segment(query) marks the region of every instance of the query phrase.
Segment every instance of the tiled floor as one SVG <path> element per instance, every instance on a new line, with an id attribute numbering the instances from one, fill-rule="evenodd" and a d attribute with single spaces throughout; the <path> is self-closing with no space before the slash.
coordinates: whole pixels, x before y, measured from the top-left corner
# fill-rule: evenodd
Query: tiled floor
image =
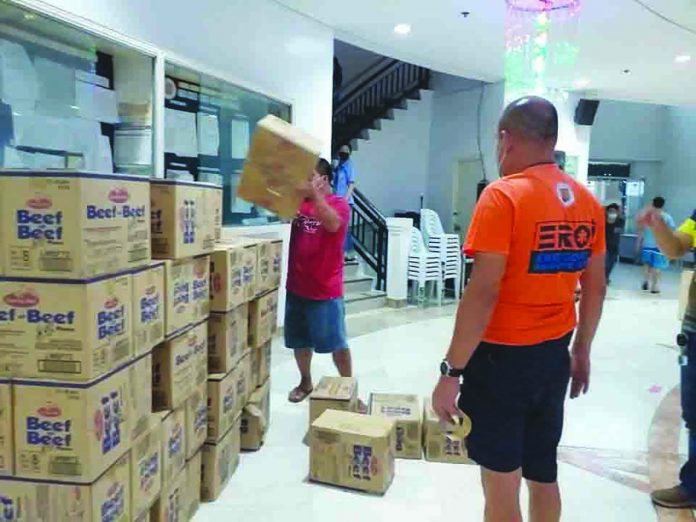
<path id="1" fill-rule="evenodd" d="M 668 485 L 673 480 L 684 446 L 675 393 L 679 377 L 673 338 L 678 329 L 676 295 L 677 275 L 669 274 L 661 296 L 646 295 L 637 290 L 640 277 L 635 268 L 622 266 L 617 269 L 594 351 L 591 394 L 568 404 L 565 434 L 562 442 L 560 474 L 564 503 L 564 521 L 624 521 L 637 522 L 657 520 L 647 495 L 651 484 Z M 481 520 L 483 503 L 477 468 L 398 460 L 395 482 L 384 497 L 370 496 L 307 483 L 308 448 L 301 442 L 307 429 L 307 404 L 291 405 L 286 400 L 288 390 L 298 382 L 292 354 L 277 343 L 273 352 L 271 425 L 265 447 L 258 453 L 242 455 L 241 465 L 218 501 L 203 506 L 195 520 L 221 522 L 236 520 L 281 521 L 433 521 L 455 516 L 459 520 Z M 382 311 L 351 318 L 349 328 L 361 395 L 365 398 L 372 390 L 428 395 L 437 377 L 437 368 L 452 331 L 454 306 L 439 308 Z M 328 357 L 317 357 L 314 366 L 315 377 L 334 373 Z M 662 520 L 694 520 L 686 513 L 676 518 L 660 515 Z"/>

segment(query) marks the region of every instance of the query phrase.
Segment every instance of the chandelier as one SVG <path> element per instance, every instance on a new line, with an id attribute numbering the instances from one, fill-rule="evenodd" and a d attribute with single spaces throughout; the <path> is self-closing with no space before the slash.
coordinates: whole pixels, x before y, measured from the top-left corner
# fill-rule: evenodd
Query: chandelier
<path id="1" fill-rule="evenodd" d="M 536 13 L 562 10 L 564 9 L 575 10 L 579 8 L 581 0 L 506 0 L 508 7 L 511 9 L 519 11 Z"/>

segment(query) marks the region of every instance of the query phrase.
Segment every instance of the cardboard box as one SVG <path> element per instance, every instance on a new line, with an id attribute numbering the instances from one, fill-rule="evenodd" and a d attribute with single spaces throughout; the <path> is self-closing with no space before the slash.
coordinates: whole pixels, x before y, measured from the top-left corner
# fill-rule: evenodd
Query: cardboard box
<path id="1" fill-rule="evenodd" d="M 161 491 L 162 485 L 162 438 L 163 424 L 160 417 L 156 415 L 152 415 L 146 430 L 134 441 L 130 454 L 130 471 L 131 519 L 136 520 L 144 514 L 148 513 Z"/>
<path id="2" fill-rule="evenodd" d="M 131 277 L 128 272 L 117 275 L 70 282 L 17 278 L 0 278 L 0 339 L 0 376 L 83 381 L 95 379 L 132 358 L 131 321 Z"/>
<path id="3" fill-rule="evenodd" d="M 12 396 L 11 383 L 7 380 L 0 380 L 0 476 L 13 475 L 14 471 L 13 423 Z"/>
<path id="4" fill-rule="evenodd" d="M 244 304 L 227 313 L 212 313 L 209 320 L 208 343 L 208 373 L 229 373 L 239 361 L 248 351 L 248 305 Z"/>
<path id="5" fill-rule="evenodd" d="M 192 259 L 165 261 L 165 337 L 170 337 L 184 330 L 193 323 L 192 289 L 193 281 L 193 270 Z"/>
<path id="6" fill-rule="evenodd" d="M 259 238 L 254 240 L 257 242 L 257 270 L 256 293 L 259 296 L 276 288 L 272 284 L 272 268 L 273 260 L 272 243 L 270 239 L 265 239 Z"/>
<path id="7" fill-rule="evenodd" d="M 324 376 L 314 390 L 310 397 L 310 417 L 309 421 L 310 425 L 325 411 L 328 409 L 352 412 L 357 412 L 358 408 L 358 384 L 356 378 L 328 377 Z"/>
<path id="8" fill-rule="evenodd" d="M 131 417 L 129 368 L 125 367 L 90 383 L 62 383 L 58 387 L 54 381 L 39 381 L 19 380 L 13 381 L 13 407 L 16 475 L 25 478 L 68 481 L 78 483 L 92 483 L 130 448 Z"/>
<path id="9" fill-rule="evenodd" d="M 273 240 L 271 244 L 271 271 L 270 284 L 271 288 L 277 288 L 281 285 L 283 265 L 283 244 L 282 240 Z"/>
<path id="10" fill-rule="evenodd" d="M 218 241 L 221 239 L 223 222 L 223 213 L 222 209 L 223 203 L 223 191 L 221 186 L 221 189 L 210 194 L 210 200 L 211 206 L 210 210 L 213 214 L 213 220 L 215 232 L 215 240 Z"/>
<path id="11" fill-rule="evenodd" d="M 186 432 L 185 436 L 186 448 L 186 458 L 191 459 L 198 451 L 206 439 L 207 432 L 208 398 L 207 381 L 198 386 L 192 395 L 186 400 L 185 409 Z"/>
<path id="12" fill-rule="evenodd" d="M 170 522 L 183 521 L 187 520 L 185 516 L 186 501 L 188 497 L 187 491 L 188 487 L 187 482 L 188 475 L 184 469 L 168 484 L 163 484 L 162 491 L 160 496 L 150 510 L 150 522 Z"/>
<path id="13" fill-rule="evenodd" d="M 131 432 L 130 440 L 134 440 L 147 430 L 151 422 L 152 406 L 152 354 L 148 353 L 139 357 L 129 365 L 128 370 L 130 383 L 129 388 L 131 396 L 129 401 L 131 425 Z"/>
<path id="14" fill-rule="evenodd" d="M 374 393 L 370 396 L 369 411 L 371 415 L 393 419 L 396 423 L 395 454 L 397 458 L 422 459 L 422 422 L 421 411 L 418 396 L 414 395 L 384 394 Z"/>
<path id="15" fill-rule="evenodd" d="M 206 255 L 193 258 L 192 263 L 192 268 L 193 272 L 192 279 L 192 305 L 193 309 L 192 313 L 194 323 L 208 318 L 210 311 L 210 257 Z"/>
<path id="16" fill-rule="evenodd" d="M 202 349 L 206 350 L 205 364 L 207 369 L 207 321 L 192 327 L 175 337 L 166 341 L 153 350 L 153 372 L 152 387 L 153 405 L 155 409 L 175 409 L 182 405 L 187 398 L 193 393 L 201 372 L 200 370 L 203 358 L 201 354 Z"/>
<path id="17" fill-rule="evenodd" d="M 0 489 L 4 516 L 3 520 L 15 522 L 54 522 L 75 521 L 86 522 L 121 521 L 130 520 L 131 501 L 129 485 L 130 469 L 128 456 L 124 455 L 105 473 L 95 483 L 82 485 L 40 481 L 24 479 L 0 480 Z"/>
<path id="18" fill-rule="evenodd" d="M 261 386 L 264 382 L 270 378 L 271 355 L 272 345 L 270 341 L 261 347 L 251 351 L 251 385 L 252 389 Z"/>
<path id="19" fill-rule="evenodd" d="M 200 506 L 201 501 L 202 465 L 202 451 L 198 451 L 191 459 L 187 461 L 185 470 L 186 476 L 186 499 L 184 509 L 184 516 L 183 520 L 189 521 L 193 519 Z"/>
<path id="20" fill-rule="evenodd" d="M 220 440 L 225 433 L 229 430 L 239 412 L 237 409 L 238 399 L 237 401 L 236 384 L 237 373 L 234 369 L 227 374 L 214 374 L 209 376 L 207 385 L 208 389 L 207 428 L 206 442 L 214 443 Z"/>
<path id="21" fill-rule="evenodd" d="M 238 467 L 240 450 L 240 428 L 241 418 L 237 417 L 228 431 L 218 443 L 205 443 L 202 450 L 202 466 L 201 497 L 203 501 L 213 501 L 218 497 Z"/>
<path id="22" fill-rule="evenodd" d="M 310 135 L 274 116 L 270 115 L 262 119 L 257 126 L 244 167 L 238 191 L 239 197 L 278 214 L 281 218 L 288 219 L 294 218 L 301 203 L 302 199 L 297 189 L 310 179 L 321 150 L 321 143 Z"/>
<path id="23" fill-rule="evenodd" d="M 151 207 L 152 257 L 158 259 L 180 259 L 208 253 L 213 250 L 216 237 L 216 230 L 221 216 L 217 210 L 222 187 L 213 184 L 165 179 L 151 179 Z"/>
<path id="24" fill-rule="evenodd" d="M 139 516 L 134 519 L 134 522 L 151 522 L 151 515 L 150 511 L 146 511 Z"/>
<path id="25" fill-rule="evenodd" d="M 165 488 L 172 482 L 184 467 L 186 462 L 186 447 L 185 438 L 186 434 L 185 415 L 184 409 L 181 408 L 170 412 L 163 417 L 162 424 L 162 481 Z"/>
<path id="26" fill-rule="evenodd" d="M 370 492 L 385 493 L 394 478 L 396 425 L 392 419 L 327 409 L 312 425 L 310 431 L 310 480 Z"/>
<path id="27" fill-rule="evenodd" d="M 241 412 L 247 403 L 251 394 L 254 389 L 251 384 L 251 358 L 249 353 L 242 358 L 233 372 L 236 384 L 236 398 L 235 417 Z"/>
<path id="28" fill-rule="evenodd" d="M 254 451 L 260 449 L 264 442 L 265 437 L 270 421 L 270 381 L 266 381 L 263 385 L 255 390 L 251 395 L 248 402 L 243 411 L 241 419 L 241 448 L 244 450 L 250 450 Z"/>
<path id="29" fill-rule="evenodd" d="M 145 264 L 150 260 L 149 201 L 149 184 L 146 179 L 138 176 L 39 171 L 6 171 L 0 174 L 0 255 L 5 275 L 12 276 L 83 279 L 116 272 Z"/>
<path id="30" fill-rule="evenodd" d="M 425 459 L 432 462 L 440 462 L 458 464 L 473 464 L 473 461 L 469 459 L 465 441 L 462 441 L 450 438 L 442 427 L 438 417 L 432 408 L 430 400 L 426 399 L 424 402 L 424 418 L 423 422 L 424 440 Z"/>
<path id="31" fill-rule="evenodd" d="M 193 386 L 194 388 L 206 385 L 208 374 L 208 323 L 206 320 L 203 324 L 205 327 L 204 335 L 196 335 L 196 340 L 194 344 L 194 366 L 193 371 L 194 379 Z"/>
<path id="32" fill-rule="evenodd" d="M 276 330 L 277 324 L 278 291 L 272 291 L 261 296 L 250 302 L 249 307 L 249 344 L 251 348 L 258 348 L 271 340 Z"/>
<path id="33" fill-rule="evenodd" d="M 149 265 L 133 271 L 132 284 L 132 304 L 133 308 L 132 335 L 135 356 L 149 352 L 164 340 L 165 318 L 165 288 L 164 281 L 165 267 L 163 262 L 153 262 Z"/>
<path id="34" fill-rule="evenodd" d="M 238 242 L 218 244 L 212 254 L 210 267 L 211 277 L 210 300 L 211 310 L 217 312 L 226 312 L 236 308 L 254 298 L 256 291 L 257 254 L 255 244 L 246 244 Z"/>

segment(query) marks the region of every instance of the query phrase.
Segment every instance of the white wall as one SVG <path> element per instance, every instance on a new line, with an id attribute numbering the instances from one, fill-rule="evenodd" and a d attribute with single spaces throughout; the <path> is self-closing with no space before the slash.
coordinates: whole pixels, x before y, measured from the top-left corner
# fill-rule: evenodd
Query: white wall
<path id="1" fill-rule="evenodd" d="M 664 157 L 660 188 L 667 201 L 667 211 L 679 222 L 691 215 L 696 206 L 696 108 L 685 108 L 669 107 L 666 112 L 666 124 L 664 128 Z"/>
<path id="2" fill-rule="evenodd" d="M 333 35 L 332 30 L 271 0 L 198 0 L 194 2 L 178 0 L 45 0 L 47 4 L 170 52 L 218 73 L 225 78 L 292 103 L 294 123 L 324 141 L 326 155 L 330 153 L 332 109 Z M 40 2 L 28 0 L 23 3 L 40 6 Z"/>
<path id="3" fill-rule="evenodd" d="M 420 210 L 420 196 L 425 195 L 428 178 L 432 105 L 433 92 L 423 91 L 421 100 L 409 100 L 407 110 L 394 110 L 395 120 L 381 120 L 382 130 L 369 130 L 370 140 L 359 140 L 358 148 L 352 156 L 357 172 L 357 185 L 386 216 L 391 216 L 395 210 Z"/>

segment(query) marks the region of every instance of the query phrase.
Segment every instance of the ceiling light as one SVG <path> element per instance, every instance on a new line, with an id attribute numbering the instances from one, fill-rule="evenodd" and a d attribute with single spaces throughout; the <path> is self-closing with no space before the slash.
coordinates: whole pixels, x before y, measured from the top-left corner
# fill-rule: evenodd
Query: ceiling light
<path id="1" fill-rule="evenodd" d="M 573 86 L 576 88 L 580 89 L 585 88 L 590 85 L 590 80 L 588 79 L 578 79 L 573 82 Z"/>
<path id="2" fill-rule="evenodd" d="M 24 19 L 28 21 L 34 20 L 36 17 L 37 16 L 33 13 L 24 13 Z"/>
<path id="3" fill-rule="evenodd" d="M 677 55 L 674 62 L 682 64 L 690 62 L 693 58 L 689 55 L 683 54 L 684 55 Z"/>
<path id="4" fill-rule="evenodd" d="M 410 33 L 411 31 L 411 26 L 408 24 L 399 24 L 394 27 L 394 32 L 397 34 L 402 35 L 406 35 Z"/>

